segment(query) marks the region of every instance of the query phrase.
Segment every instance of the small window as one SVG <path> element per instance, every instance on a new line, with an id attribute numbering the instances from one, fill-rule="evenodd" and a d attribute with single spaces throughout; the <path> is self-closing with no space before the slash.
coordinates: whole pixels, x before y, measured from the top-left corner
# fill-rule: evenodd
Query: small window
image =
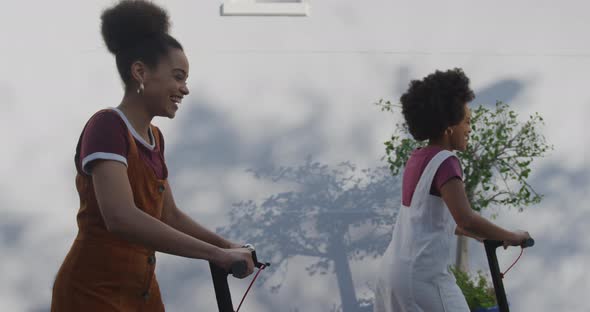
<path id="1" fill-rule="evenodd" d="M 224 16 L 308 16 L 310 7 L 309 0 L 225 0 L 221 7 L 221 15 Z"/>

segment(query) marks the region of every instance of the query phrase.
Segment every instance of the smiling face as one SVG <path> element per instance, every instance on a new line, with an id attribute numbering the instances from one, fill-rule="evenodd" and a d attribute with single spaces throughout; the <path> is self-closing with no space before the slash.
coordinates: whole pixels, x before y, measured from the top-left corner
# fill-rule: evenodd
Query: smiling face
<path id="1" fill-rule="evenodd" d="M 464 151 L 467 149 L 468 141 L 471 130 L 471 111 L 467 104 L 464 107 L 465 110 L 464 117 L 459 124 L 449 127 L 451 133 L 449 136 L 449 141 L 451 149 L 454 150 Z"/>
<path id="2" fill-rule="evenodd" d="M 162 116 L 170 118 L 174 118 L 180 104 L 184 96 L 190 94 L 186 83 L 189 72 L 189 66 L 187 58 L 183 51 L 179 49 L 172 48 L 167 55 L 162 57 L 155 68 L 144 67 L 143 78 L 144 90 L 142 93 L 142 98 L 145 102 L 146 107 L 152 116 Z"/>

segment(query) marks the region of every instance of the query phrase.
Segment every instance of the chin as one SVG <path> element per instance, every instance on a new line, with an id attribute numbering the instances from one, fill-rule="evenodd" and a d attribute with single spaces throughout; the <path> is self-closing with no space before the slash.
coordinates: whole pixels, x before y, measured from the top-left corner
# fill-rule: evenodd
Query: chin
<path id="1" fill-rule="evenodd" d="M 160 117 L 165 117 L 171 119 L 173 119 L 175 116 L 175 112 L 169 110 L 165 110 L 156 114 L 155 116 Z"/>
<path id="2" fill-rule="evenodd" d="M 163 113 L 163 117 L 166 117 L 170 119 L 174 119 L 174 118 L 176 114 L 177 109 L 173 107 L 168 107 L 170 108 L 166 108 Z"/>
<path id="3" fill-rule="evenodd" d="M 467 144 L 464 145 L 455 146 L 454 145 L 452 149 L 455 151 L 457 151 L 464 152 L 467 148 Z"/>

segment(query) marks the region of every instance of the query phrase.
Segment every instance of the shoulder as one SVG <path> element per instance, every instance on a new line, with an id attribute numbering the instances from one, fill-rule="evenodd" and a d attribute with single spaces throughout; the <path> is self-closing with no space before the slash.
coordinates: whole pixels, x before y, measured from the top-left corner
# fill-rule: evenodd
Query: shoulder
<path id="1" fill-rule="evenodd" d="M 452 153 L 452 155 L 449 155 L 441 164 L 437 172 L 440 175 L 448 177 L 458 177 L 463 179 L 463 172 L 460 160 L 459 159 L 456 154 Z"/>
<path id="2" fill-rule="evenodd" d="M 125 122 L 124 122 L 116 111 L 106 109 L 97 112 L 88 121 L 83 131 L 81 141 L 83 146 L 88 144 L 90 142 L 97 142 L 122 141 L 127 141 L 128 130 Z"/>
<path id="3" fill-rule="evenodd" d="M 116 111 L 109 109 L 104 109 L 95 113 L 89 120 L 87 124 L 86 129 L 99 128 L 110 128 L 108 129 L 117 128 L 121 128 L 126 130 L 126 124 L 125 123 Z"/>
<path id="4" fill-rule="evenodd" d="M 128 131 L 126 125 L 117 112 L 108 109 L 99 111 L 90 118 L 81 136 L 76 152 L 75 161 L 79 171 L 90 175 L 90 166 L 96 159 L 113 160 L 126 164 L 126 159 L 128 151 Z"/>

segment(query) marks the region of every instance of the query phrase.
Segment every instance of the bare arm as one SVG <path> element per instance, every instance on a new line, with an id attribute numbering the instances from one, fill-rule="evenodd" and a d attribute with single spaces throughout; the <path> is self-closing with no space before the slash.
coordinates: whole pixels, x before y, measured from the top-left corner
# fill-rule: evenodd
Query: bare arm
<path id="1" fill-rule="evenodd" d="M 242 246 L 225 239 L 217 234 L 209 230 L 191 218 L 176 206 L 171 189 L 167 181 L 164 196 L 164 203 L 162 221 L 164 222 L 173 228 L 190 236 L 198 239 L 221 248 L 237 248 Z"/>
<path id="2" fill-rule="evenodd" d="M 472 210 L 466 195 L 463 183 L 460 179 L 454 178 L 445 183 L 441 188 L 441 193 L 442 197 L 459 228 L 478 237 L 485 239 L 499 240 L 508 242 L 512 245 L 519 245 L 522 241 L 530 236 L 525 232 L 512 232 L 504 229 L 492 223 Z"/>
<path id="3" fill-rule="evenodd" d="M 483 239 L 472 233 L 467 231 L 464 229 L 458 226 L 457 225 L 455 232 L 456 235 L 460 235 L 469 237 L 477 240 L 481 242 Z"/>
<path id="4" fill-rule="evenodd" d="M 138 209 L 134 203 L 132 190 L 128 179 L 126 166 L 116 161 L 98 160 L 92 169 L 92 177 L 98 204 L 108 231 L 113 233 L 127 240 L 147 247 L 157 251 L 185 257 L 208 260 L 213 262 L 224 268 L 228 269 L 235 261 L 251 259 L 248 250 L 230 252 L 206 242 L 199 240 L 177 230 Z"/>

